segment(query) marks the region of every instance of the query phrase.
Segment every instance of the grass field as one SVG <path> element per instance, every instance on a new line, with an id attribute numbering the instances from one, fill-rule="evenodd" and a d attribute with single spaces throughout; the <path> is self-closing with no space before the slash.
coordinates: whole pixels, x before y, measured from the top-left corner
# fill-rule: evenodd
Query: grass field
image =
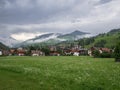
<path id="1" fill-rule="evenodd" d="M 120 90 L 120 63 L 118 63 L 114 62 L 114 59 L 105 59 L 88 57 L 80 56 L 82 57 L 77 57 L 69 56 L 71 57 L 64 56 L 66 57 L 59 56 L 61 57 L 0 57 L 0 90 Z"/>

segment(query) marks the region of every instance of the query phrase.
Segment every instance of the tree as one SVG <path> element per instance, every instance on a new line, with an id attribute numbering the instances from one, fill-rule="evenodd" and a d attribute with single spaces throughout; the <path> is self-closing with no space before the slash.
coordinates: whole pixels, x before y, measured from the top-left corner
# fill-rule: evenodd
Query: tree
<path id="1" fill-rule="evenodd" d="M 92 53 L 92 54 L 95 58 L 100 56 L 100 54 L 99 50 L 94 50 Z"/>
<path id="2" fill-rule="evenodd" d="M 94 42 L 95 41 L 94 37 L 90 37 L 92 38 L 86 38 L 85 41 L 85 45 L 88 45 Z"/>
<path id="3" fill-rule="evenodd" d="M 111 58 L 112 57 L 112 53 L 106 52 L 105 51 L 101 53 L 100 56 L 102 58 Z"/>
<path id="4" fill-rule="evenodd" d="M 34 50 L 36 49 L 32 46 L 29 47 L 30 51 L 33 50 Z"/>
<path id="5" fill-rule="evenodd" d="M 45 47 L 40 50 L 45 53 L 46 56 L 50 55 L 50 51 L 49 48 Z"/>
<path id="6" fill-rule="evenodd" d="M 84 48 L 85 43 L 84 42 L 84 38 L 80 40 L 79 41 L 78 45 L 83 47 Z"/>
<path id="7" fill-rule="evenodd" d="M 107 40 L 101 40 L 97 42 L 97 44 L 96 42 L 94 46 L 97 47 L 104 47 L 107 42 L 105 41 Z"/>
<path id="8" fill-rule="evenodd" d="M 114 55 L 115 53 L 115 60 L 116 62 L 120 62 L 120 42 L 118 43 L 117 44 L 115 48 Z"/>
<path id="9" fill-rule="evenodd" d="M 57 47 L 57 52 L 61 55 L 63 55 L 63 53 L 62 49 L 58 48 Z"/>
<path id="10" fill-rule="evenodd" d="M 74 47 L 74 43 L 71 43 L 70 46 L 70 48 Z"/>

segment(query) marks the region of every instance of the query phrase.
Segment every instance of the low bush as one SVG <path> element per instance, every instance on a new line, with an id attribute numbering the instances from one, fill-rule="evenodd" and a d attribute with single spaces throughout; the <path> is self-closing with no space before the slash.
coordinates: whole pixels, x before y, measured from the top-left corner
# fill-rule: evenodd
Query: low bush
<path id="1" fill-rule="evenodd" d="M 103 58 L 112 58 L 113 56 L 113 54 L 108 52 L 104 52 L 100 54 L 100 57 Z"/>
<path id="2" fill-rule="evenodd" d="M 95 58 L 100 56 L 100 54 L 99 50 L 94 50 L 92 53 L 92 54 Z"/>

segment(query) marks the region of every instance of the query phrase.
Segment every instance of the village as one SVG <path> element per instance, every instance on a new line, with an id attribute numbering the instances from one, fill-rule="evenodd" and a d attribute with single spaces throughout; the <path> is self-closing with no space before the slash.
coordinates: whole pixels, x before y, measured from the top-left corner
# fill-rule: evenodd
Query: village
<path id="1" fill-rule="evenodd" d="M 75 45 L 71 47 L 59 46 L 60 47 L 54 46 L 49 46 L 46 51 L 44 48 L 44 50 L 40 49 L 28 49 L 30 50 L 21 47 L 19 48 L 11 48 L 8 50 L 0 50 L 0 56 L 79 56 L 83 55 L 88 56 L 94 56 L 93 53 L 95 50 L 99 52 L 101 54 L 105 52 L 106 53 L 111 54 L 115 51 L 114 50 L 107 48 L 92 47 L 88 49 L 89 48 L 82 48 L 84 47 L 77 45 Z"/>

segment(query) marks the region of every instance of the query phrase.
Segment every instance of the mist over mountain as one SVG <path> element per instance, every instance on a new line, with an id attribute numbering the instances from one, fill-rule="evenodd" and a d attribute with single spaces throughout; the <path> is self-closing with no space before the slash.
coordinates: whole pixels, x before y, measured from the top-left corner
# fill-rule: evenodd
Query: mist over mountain
<path id="1" fill-rule="evenodd" d="M 58 36 L 58 38 L 62 39 L 71 40 L 75 40 L 85 37 L 87 37 L 87 34 L 89 38 L 90 34 L 91 33 L 84 32 L 78 31 L 80 30 L 75 30 L 75 31 L 70 33 Z"/>
<path id="2" fill-rule="evenodd" d="M 1 36 L 0 37 L 0 42 L 1 42 L 7 46 L 12 47 L 16 44 L 20 43 L 20 41 L 18 41 L 13 38 L 9 36 L 3 36 L 5 37 Z"/>
<path id="3" fill-rule="evenodd" d="M 2 43 L 0 41 L 0 50 L 5 50 L 10 48 L 8 47 Z"/>
<path id="4" fill-rule="evenodd" d="M 66 41 L 70 41 L 77 40 L 84 37 L 90 37 L 91 35 L 91 34 L 86 32 L 82 32 L 78 30 L 76 30 L 73 32 L 65 34 L 59 33 L 50 33 L 41 35 L 31 39 L 25 41 L 19 44 L 22 45 L 34 44 L 39 43 L 47 43 L 52 44 L 50 43 L 54 44 L 61 43 L 59 42 Z"/>

